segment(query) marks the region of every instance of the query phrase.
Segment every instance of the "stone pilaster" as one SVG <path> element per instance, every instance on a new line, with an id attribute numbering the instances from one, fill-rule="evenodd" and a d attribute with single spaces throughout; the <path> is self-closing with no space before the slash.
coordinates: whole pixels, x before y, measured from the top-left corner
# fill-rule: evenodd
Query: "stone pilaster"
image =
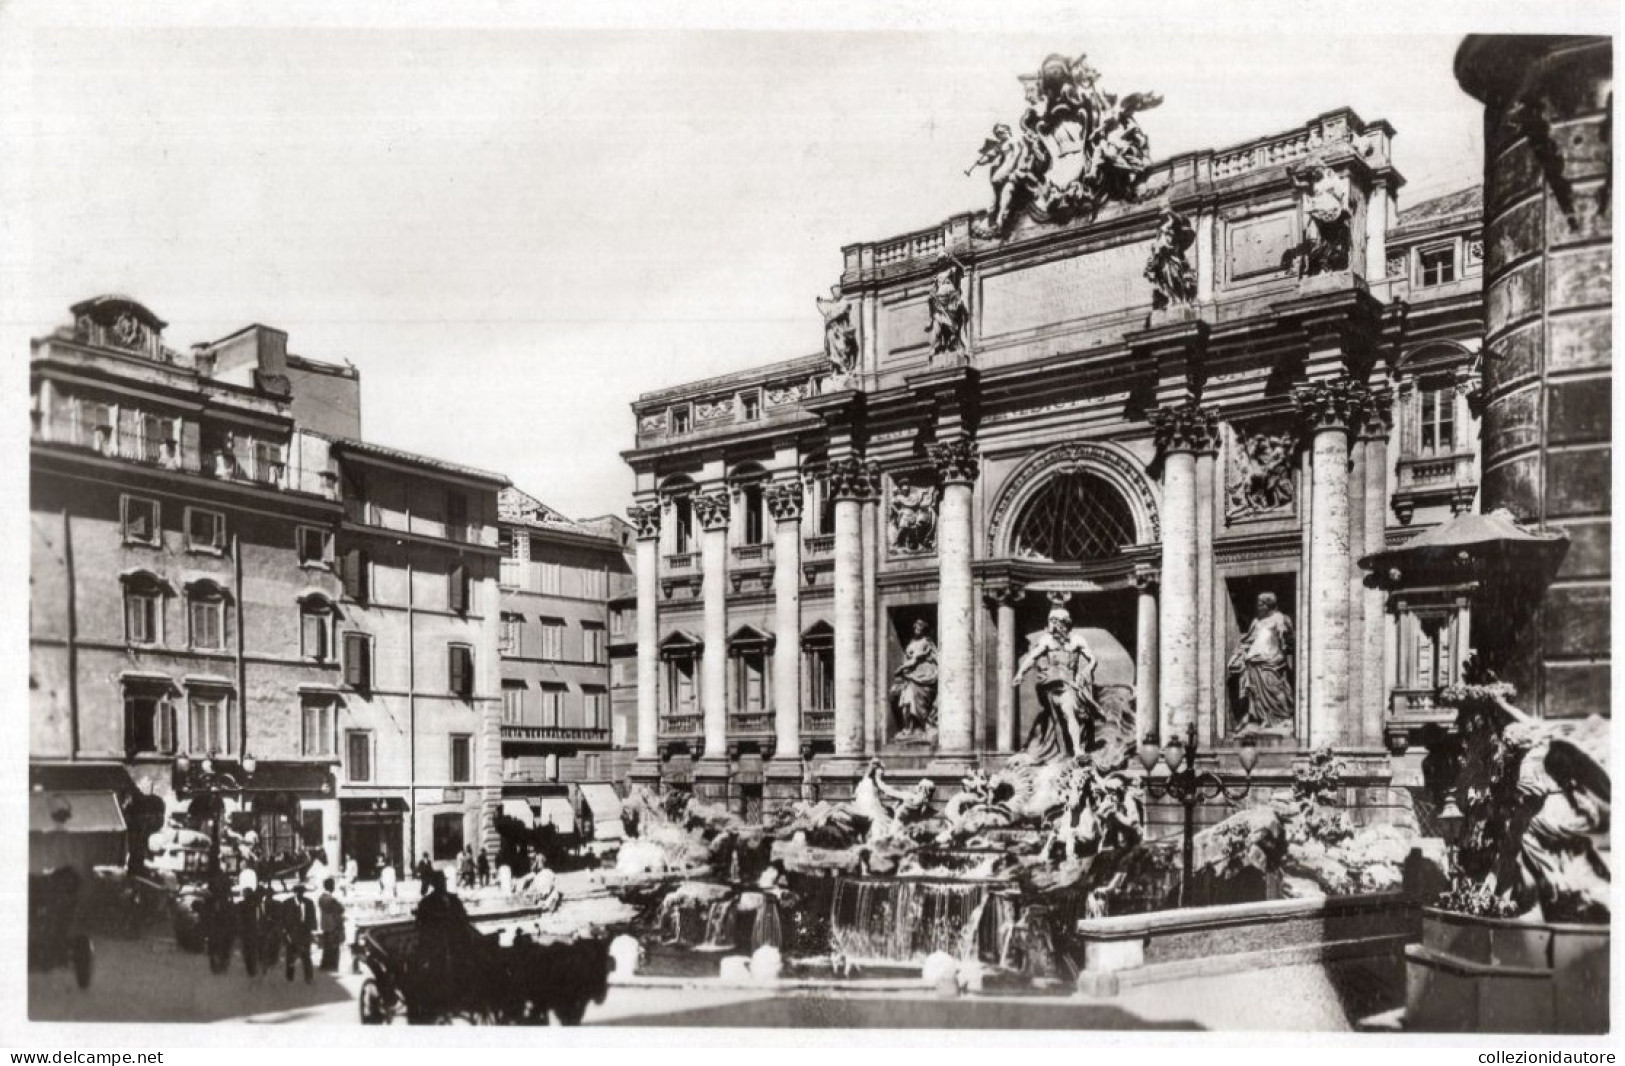
<path id="1" fill-rule="evenodd" d="M 863 654 L 864 668 L 863 720 L 863 749 L 865 754 L 874 755 L 883 730 L 880 718 L 883 699 L 881 695 L 881 646 L 878 614 L 877 567 L 880 535 L 879 526 L 879 474 L 875 478 L 875 490 L 861 503 L 862 571 Z"/>
<path id="2" fill-rule="evenodd" d="M 876 476 L 872 465 L 856 454 L 829 461 L 829 487 L 835 503 L 834 585 L 835 677 L 835 756 L 855 759 L 863 754 L 865 725 L 863 704 L 865 689 L 862 533 L 862 502 L 875 494 Z"/>
<path id="3" fill-rule="evenodd" d="M 973 624 L 974 596 L 972 577 L 972 493 L 979 466 L 979 453 L 974 439 L 961 435 L 932 445 L 931 452 L 942 486 L 938 528 L 939 589 L 938 618 L 939 674 L 938 720 L 938 753 L 951 756 L 971 754 L 973 735 Z"/>
<path id="4" fill-rule="evenodd" d="M 1363 542 L 1358 555 L 1371 555 L 1384 550 L 1388 494 L 1387 477 L 1387 444 L 1392 422 L 1392 393 L 1386 389 L 1372 389 L 1359 427 L 1357 447 L 1364 450 Z M 1384 591 L 1375 587 L 1364 587 L 1363 578 L 1356 592 L 1363 600 L 1361 635 L 1361 700 L 1362 734 L 1367 745 L 1381 741 L 1388 697 L 1384 666 L 1387 640 Z"/>
<path id="5" fill-rule="evenodd" d="M 1162 464 L 1163 492 L 1162 546 L 1162 590 L 1159 625 L 1159 723 L 1163 738 L 1184 732 L 1198 710 L 1198 620 L 1199 580 L 1198 576 L 1196 455 L 1215 449 L 1218 431 L 1216 413 L 1193 402 L 1153 410 L 1151 417 Z"/>
<path id="6" fill-rule="evenodd" d="M 1195 516 L 1195 547 L 1197 590 L 1196 630 L 1197 644 L 1197 694 L 1198 728 L 1205 741 L 1211 743 L 1218 734 L 1214 718 L 1214 577 L 1213 556 L 1217 433 L 1209 440 L 1211 445 L 1196 453 L 1195 466 L 1196 511 Z"/>
<path id="7" fill-rule="evenodd" d="M 1298 387 L 1293 398 L 1309 432 L 1313 474 L 1311 501 L 1310 568 L 1312 585 L 1310 591 L 1309 742 L 1314 745 L 1347 746 L 1358 741 L 1358 714 L 1350 709 L 1351 634 L 1350 629 L 1350 518 L 1349 451 L 1351 434 L 1363 418 L 1369 389 L 1346 376 Z"/>
<path id="8" fill-rule="evenodd" d="M 658 698 L 660 669 L 658 612 L 659 544 L 661 507 L 657 502 L 630 507 L 627 512 L 636 530 L 637 660 L 637 758 L 633 777 L 645 783 L 659 780 L 658 747 Z"/>
<path id="9" fill-rule="evenodd" d="M 1137 567 L 1134 574 L 1137 598 L 1135 701 L 1135 739 L 1139 740 L 1158 733 L 1158 610 L 1157 593 L 1160 574 L 1150 567 Z"/>
<path id="10" fill-rule="evenodd" d="M 726 607 L 729 495 L 725 490 L 694 496 L 694 517 L 702 529 L 701 540 L 703 623 L 702 637 L 704 644 L 701 667 L 701 694 L 704 736 L 704 757 L 708 762 L 725 758 L 727 733 L 727 636 Z"/>
<path id="11" fill-rule="evenodd" d="M 774 521 L 774 588 L 776 640 L 774 652 L 775 761 L 794 761 L 799 758 L 800 738 L 801 661 L 800 652 L 801 521 L 803 510 L 803 487 L 799 476 L 768 484 L 765 494 L 766 507 Z"/>
<path id="12" fill-rule="evenodd" d="M 1016 606 L 1025 595 L 1021 584 L 1011 583 L 989 589 L 985 594 L 985 599 L 996 614 L 996 694 L 995 751 L 1004 754 L 1014 752 L 1017 742 L 1016 689 L 1011 683 L 1016 663 Z"/>

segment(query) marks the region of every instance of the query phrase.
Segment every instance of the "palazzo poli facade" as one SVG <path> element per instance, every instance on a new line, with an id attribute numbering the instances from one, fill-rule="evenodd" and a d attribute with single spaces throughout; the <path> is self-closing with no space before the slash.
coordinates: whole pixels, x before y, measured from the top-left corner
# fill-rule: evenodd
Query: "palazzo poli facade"
<path id="1" fill-rule="evenodd" d="M 1344 755 L 1361 807 L 1407 807 L 1422 778 L 1419 740 L 1454 718 L 1430 697 L 1451 680 L 1473 637 L 1465 602 L 1368 588 L 1356 561 L 1476 506 L 1476 354 L 1482 330 L 1480 200 L 1476 187 L 1403 207 L 1391 126 L 1339 110 L 1246 143 L 1152 162 L 1134 114 L 1161 103 L 1154 95 L 1106 96 L 1085 62 L 1052 57 L 1029 79 L 1020 125 L 997 127 L 983 150 L 994 203 L 926 230 L 844 248 L 844 273 L 826 299 L 824 352 L 640 396 L 634 449 L 638 657 L 638 780 L 686 788 L 749 815 L 802 798 L 843 799 L 874 756 L 893 777 L 953 785 L 968 770 L 1023 750 L 1038 707 L 1032 676 L 1012 685 L 1017 662 L 1059 607 L 1096 658 L 1093 699 L 1132 722 L 1136 735 L 1183 736 L 1193 722 L 1208 757 L 1228 764 L 1244 731 L 1264 749 L 1259 773 L 1284 777 L 1307 749 L 1329 745 Z M 1265 592 L 1290 621 L 1273 710 L 1232 660 Z"/>

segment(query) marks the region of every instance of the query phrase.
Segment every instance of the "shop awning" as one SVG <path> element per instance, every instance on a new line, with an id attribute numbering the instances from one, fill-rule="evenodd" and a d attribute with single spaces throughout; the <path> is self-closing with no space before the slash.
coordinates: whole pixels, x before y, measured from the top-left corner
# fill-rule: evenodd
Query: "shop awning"
<path id="1" fill-rule="evenodd" d="M 117 798 L 112 792 L 63 791 L 47 792 L 30 792 L 29 821 L 30 832 L 109 833 L 123 834 L 127 828 Z M 59 820 L 53 816 L 53 810 L 66 816 Z"/>
<path id="2" fill-rule="evenodd" d="M 49 792 L 110 792 L 116 794 L 137 789 L 125 765 L 102 763 L 36 763 L 29 766 L 29 782 L 31 788 L 39 788 Z"/>
<path id="3" fill-rule="evenodd" d="M 612 785 L 605 783 L 584 783 L 579 786 L 580 793 L 592 814 L 594 829 L 593 838 L 600 840 L 622 839 L 625 835 L 620 798 Z"/>
<path id="4" fill-rule="evenodd" d="M 547 796 L 540 799 L 541 810 L 536 825 L 552 824 L 559 833 L 574 833 L 576 829 L 576 819 L 572 805 L 568 797 L 556 796 Z"/>
<path id="5" fill-rule="evenodd" d="M 332 794 L 334 786 L 334 770 L 331 765 L 322 763 L 286 762 L 259 761 L 256 766 L 255 773 L 245 781 L 245 790 L 250 793 L 283 792 Z"/>
<path id="6" fill-rule="evenodd" d="M 500 810 L 503 815 L 516 820 L 527 827 L 532 827 L 537 819 L 531 806 L 526 800 L 518 798 L 506 798 L 501 801 Z"/>

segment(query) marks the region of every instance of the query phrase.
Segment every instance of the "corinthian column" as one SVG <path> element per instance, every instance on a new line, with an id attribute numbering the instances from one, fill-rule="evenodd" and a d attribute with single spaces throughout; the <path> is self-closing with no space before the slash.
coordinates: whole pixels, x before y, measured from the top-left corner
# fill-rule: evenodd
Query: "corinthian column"
<path id="1" fill-rule="evenodd" d="M 774 544 L 774 581 L 776 642 L 774 648 L 774 691 L 776 754 L 779 758 L 792 759 L 798 756 L 800 740 L 800 561 L 803 490 L 799 476 L 768 485 L 765 500 L 770 514 L 775 521 Z"/>
<path id="2" fill-rule="evenodd" d="M 1368 390 L 1348 377 L 1298 387 L 1293 398 L 1311 436 L 1312 473 L 1309 612 L 1310 616 L 1309 737 L 1311 745 L 1345 746 L 1357 740 L 1358 711 L 1349 707 L 1350 634 L 1349 453 L 1350 434 L 1363 416 Z"/>
<path id="3" fill-rule="evenodd" d="M 1016 606 L 1025 595 L 1021 585 L 1012 583 L 988 590 L 984 597 L 996 613 L 996 674 L 994 685 L 997 696 L 996 704 L 995 749 L 1000 755 L 1015 751 L 1017 727 L 1016 691 L 1011 682 L 1016 662 Z"/>
<path id="4" fill-rule="evenodd" d="M 1365 464 L 1363 545 L 1359 546 L 1359 554 L 1368 555 L 1384 550 L 1387 513 L 1387 441 L 1391 425 L 1392 395 L 1387 389 L 1372 390 L 1359 431 L 1360 445 L 1365 450 Z M 1363 735 L 1367 743 L 1380 742 L 1387 701 L 1384 669 L 1386 638 L 1385 593 L 1379 588 L 1369 587 L 1359 590 L 1364 599 L 1361 669 Z"/>
<path id="5" fill-rule="evenodd" d="M 730 499 L 726 490 L 696 496 L 693 503 L 695 517 L 702 527 L 701 547 L 703 583 L 703 642 L 701 685 L 705 757 L 710 760 L 724 757 L 726 750 L 727 718 L 727 634 L 726 624 L 727 538 Z"/>
<path id="6" fill-rule="evenodd" d="M 660 521 L 660 504 L 652 503 L 633 506 L 627 512 L 636 530 L 637 632 L 637 760 L 645 764 L 644 773 L 636 776 L 658 776 L 658 692 L 659 688 L 658 617 L 658 576 Z"/>
<path id="7" fill-rule="evenodd" d="M 835 504 L 834 582 L 835 722 L 835 756 L 854 757 L 863 755 L 865 730 L 864 685 L 864 628 L 862 503 L 874 494 L 875 478 L 873 467 L 859 456 L 851 455 L 829 462 L 829 485 Z"/>
<path id="8" fill-rule="evenodd" d="M 980 459 L 974 439 L 963 436 L 933 444 L 930 455 L 937 466 L 942 488 L 938 528 L 939 593 L 938 612 L 939 676 L 938 715 L 938 753 L 949 755 L 971 754 L 973 735 L 973 624 L 974 596 L 972 577 L 972 493 Z"/>
<path id="9" fill-rule="evenodd" d="M 1198 592 L 1196 455 L 1214 449 L 1218 432 L 1216 414 L 1190 401 L 1180 406 L 1159 408 L 1151 414 L 1163 468 L 1162 571 L 1159 635 L 1160 730 L 1164 739 L 1183 733 L 1198 709 Z"/>
<path id="10" fill-rule="evenodd" d="M 1138 567 L 1134 574 L 1134 582 L 1138 591 L 1137 603 L 1135 695 L 1136 699 L 1135 740 L 1141 740 L 1158 732 L 1158 607 L 1157 600 L 1158 572 L 1147 567 Z"/>

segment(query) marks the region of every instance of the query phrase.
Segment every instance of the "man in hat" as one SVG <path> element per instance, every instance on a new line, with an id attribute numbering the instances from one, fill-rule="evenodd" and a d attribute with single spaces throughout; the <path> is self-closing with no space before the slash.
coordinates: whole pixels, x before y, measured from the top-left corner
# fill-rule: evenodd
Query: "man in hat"
<path id="1" fill-rule="evenodd" d="M 293 897 L 285 902 L 283 913 L 283 928 L 286 951 L 285 974 L 287 981 L 293 981 L 296 961 L 301 961 L 306 984 L 313 982 L 313 964 L 311 954 L 313 935 L 317 928 L 317 915 L 314 903 L 307 898 L 305 882 L 295 882 Z"/>
<path id="2" fill-rule="evenodd" d="M 344 907 L 334 894 L 336 883 L 334 877 L 324 879 L 322 892 L 317 901 L 319 916 L 321 948 L 321 969 L 327 972 L 337 972 L 344 931 Z"/>
<path id="3" fill-rule="evenodd" d="M 1041 710 L 1029 733 L 1026 752 L 1039 761 L 1068 756 L 1082 756 L 1089 752 L 1093 740 L 1092 715 L 1099 710 L 1092 695 L 1093 677 L 1097 662 L 1086 640 L 1073 630 L 1070 615 L 1065 607 L 1058 606 L 1050 611 L 1046 630 L 1031 641 L 1029 649 L 1018 664 L 1011 681 L 1012 687 L 1019 687 L 1028 671 L 1037 666 L 1036 690 Z"/>

